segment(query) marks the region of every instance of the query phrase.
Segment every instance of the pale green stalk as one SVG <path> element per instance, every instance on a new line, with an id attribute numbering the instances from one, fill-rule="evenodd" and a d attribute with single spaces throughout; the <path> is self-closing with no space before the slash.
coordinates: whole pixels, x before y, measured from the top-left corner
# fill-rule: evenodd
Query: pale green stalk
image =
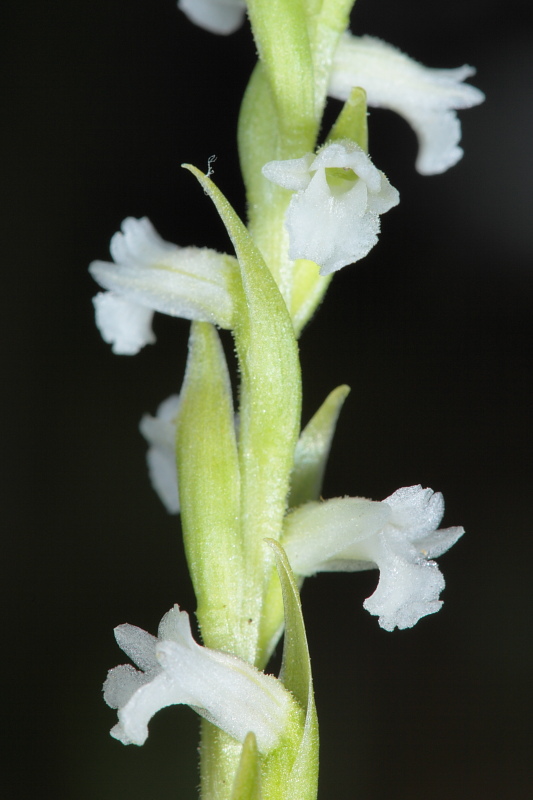
<path id="1" fill-rule="evenodd" d="M 213 182 L 193 167 L 189 167 L 215 204 L 233 243 L 242 273 L 232 292 L 236 307 L 234 337 L 240 375 L 238 436 L 236 432 L 225 360 L 216 332 L 206 323 L 193 325 L 177 433 L 180 497 L 186 551 L 198 602 L 198 618 L 204 642 L 264 667 L 283 624 L 282 590 L 264 539 L 279 540 L 286 511 L 300 422 L 301 388 L 300 371 L 294 331 L 299 332 L 318 304 L 329 282 L 311 262 L 289 262 L 284 217 L 291 194 L 263 178 L 260 170 L 267 161 L 299 157 L 315 148 L 326 95 L 328 71 L 338 38 L 345 28 L 352 1 L 249 0 L 249 14 L 260 58 L 244 96 L 239 123 L 239 148 L 249 207 L 249 233 Z M 257 756 L 250 741 L 243 747 L 206 721 L 202 723 L 201 755 L 202 800 L 238 800 L 258 797 Z M 312 798 L 316 795 L 317 731 L 314 709 L 294 761 L 289 743 L 263 761 L 260 772 L 264 799 Z M 316 492 L 336 417 L 345 395 L 344 389 L 326 402 L 320 420 L 299 446 L 301 466 L 293 497 Z M 295 686 L 301 671 L 290 659 L 302 659 L 303 621 L 298 634 L 286 634 L 284 673 Z M 312 707 L 310 673 L 304 680 L 306 689 L 293 688 L 305 709 Z M 283 578 L 286 622 L 290 594 L 298 591 L 293 579 Z M 322 450 L 314 454 L 318 472 L 304 462 L 311 446 Z M 292 791 L 287 788 L 287 770 L 295 768 Z M 280 574 L 289 567 L 278 554 Z"/>
<path id="2" fill-rule="evenodd" d="M 266 180 L 260 170 L 268 161 L 295 158 L 315 150 L 322 115 L 326 100 L 327 82 L 334 52 L 340 35 L 346 29 L 353 0 L 275 0 L 249 0 L 249 12 L 260 59 L 252 75 L 244 96 L 239 119 L 238 138 L 241 167 L 247 195 L 249 230 L 274 277 L 286 302 L 298 334 L 314 312 L 328 286 L 330 278 L 318 275 L 318 267 L 310 262 L 291 262 L 288 258 L 288 237 L 285 227 L 285 216 L 291 193 Z"/>

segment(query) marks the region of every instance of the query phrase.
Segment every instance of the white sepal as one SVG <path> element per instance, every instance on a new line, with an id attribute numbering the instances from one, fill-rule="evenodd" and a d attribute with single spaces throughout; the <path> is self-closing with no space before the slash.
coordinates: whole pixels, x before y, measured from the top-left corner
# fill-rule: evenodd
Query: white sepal
<path id="1" fill-rule="evenodd" d="M 139 428 L 149 445 L 146 457 L 150 480 L 154 489 L 168 512 L 176 515 L 179 511 L 179 502 L 175 438 L 176 440 L 176 419 L 180 402 L 179 395 L 173 395 L 158 406 L 155 418 L 147 414 L 142 417 Z"/>
<path id="2" fill-rule="evenodd" d="M 418 486 L 402 488 L 380 503 L 360 498 L 341 498 L 302 506 L 287 517 L 283 544 L 292 567 L 296 573 L 304 576 L 323 571 L 355 571 L 379 567 L 380 575 L 377 589 L 364 603 L 364 607 L 379 618 L 379 625 L 387 630 L 411 627 L 422 617 L 438 611 L 442 605 L 439 596 L 445 584 L 436 562 L 428 559 L 441 555 L 465 533 L 461 527 L 437 530 L 444 512 L 444 502 L 441 494 Z"/>
<path id="3" fill-rule="evenodd" d="M 211 322 L 225 328 L 233 327 L 233 302 L 229 285 L 236 266 L 235 259 L 212 250 L 192 247 L 181 248 L 165 241 L 159 236 L 147 218 L 138 219 L 128 218 L 122 223 L 122 231 L 112 237 L 110 249 L 114 262 L 94 261 L 89 267 L 92 277 L 108 292 L 99 294 L 95 299 L 96 322 L 105 341 L 112 344 L 114 352 L 121 354 L 135 354 L 146 344 L 155 342 L 155 337 L 151 329 L 151 319 L 155 310 L 176 317 Z"/>
<path id="4" fill-rule="evenodd" d="M 178 0 L 178 8 L 195 24 L 212 33 L 226 35 L 233 33 L 241 26 L 245 15 L 246 5 L 243 0 Z"/>
<path id="5" fill-rule="evenodd" d="M 114 630 L 119 645 L 141 670 L 135 670 L 129 665 L 123 665 L 110 670 L 103 687 L 105 700 L 112 708 L 118 708 L 119 721 L 110 734 L 123 743 L 142 745 L 148 736 L 148 723 L 157 710 L 174 704 L 187 704 L 201 715 L 242 743 L 249 731 L 254 732 L 260 753 L 267 753 L 275 747 L 295 716 L 299 719 L 301 712 L 294 699 L 279 680 L 261 672 L 246 662 L 234 656 L 198 645 L 192 637 L 188 615 L 176 605 L 162 618 L 157 638 L 132 625 L 122 625 Z"/>
<path id="6" fill-rule="evenodd" d="M 328 91 L 329 96 L 346 101 L 353 87 L 358 86 L 366 89 L 368 105 L 390 109 L 404 117 L 414 130 L 419 140 L 419 150 L 416 167 L 419 172 L 426 175 L 442 173 L 457 162 L 463 155 L 463 151 L 459 146 L 462 128 L 454 110 L 475 106 L 484 100 L 484 94 L 478 89 L 462 82 L 467 78 L 475 74 L 475 69 L 466 65 L 456 69 L 430 69 L 413 60 L 391 45 L 370 36 L 356 37 L 347 32 L 341 38 L 335 53 Z"/>
<path id="7" fill-rule="evenodd" d="M 307 154 L 301 158 L 267 163 L 263 168 L 263 173 L 270 181 L 295 192 L 290 202 L 286 217 L 286 225 L 289 235 L 289 257 L 294 260 L 305 259 L 313 261 L 319 265 L 321 274 L 326 275 L 363 258 L 376 243 L 380 227 L 379 216 L 400 202 L 398 192 L 390 184 L 384 174 L 374 167 L 369 157 L 356 143 L 347 140 L 326 145 L 317 155 Z"/>

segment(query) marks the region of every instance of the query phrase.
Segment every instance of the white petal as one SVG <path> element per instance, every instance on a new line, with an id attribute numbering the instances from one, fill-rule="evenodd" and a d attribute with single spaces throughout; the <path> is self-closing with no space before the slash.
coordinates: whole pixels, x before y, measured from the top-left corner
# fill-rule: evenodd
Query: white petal
<path id="1" fill-rule="evenodd" d="M 163 240 L 157 232 L 148 218 L 144 217 L 140 219 L 129 217 L 122 222 L 121 231 L 113 235 L 110 245 L 110 251 L 115 264 L 123 264 L 136 263 L 147 266 L 161 262 L 170 257 L 178 250 L 177 246 Z"/>
<path id="2" fill-rule="evenodd" d="M 123 707 L 140 687 L 151 680 L 152 673 L 146 673 L 135 669 L 130 665 L 121 665 L 114 668 L 109 671 L 103 687 L 104 701 L 112 708 L 117 709 Z"/>
<path id="3" fill-rule="evenodd" d="M 243 0 L 178 0 L 178 7 L 193 23 L 213 33 L 225 35 L 231 34 L 239 28 L 243 21 L 246 7 Z"/>
<path id="4" fill-rule="evenodd" d="M 186 702 L 178 690 L 162 669 L 157 675 L 138 689 L 118 712 L 119 723 L 111 731 L 111 735 L 124 744 L 130 744 L 143 745 L 148 735 L 148 723 L 154 714 L 161 709 L 173 704 Z"/>
<path id="5" fill-rule="evenodd" d="M 464 527 L 458 526 L 434 531 L 424 538 L 416 540 L 415 545 L 418 551 L 424 556 L 430 558 L 436 558 L 449 550 L 461 537 L 464 533 Z"/>
<path id="6" fill-rule="evenodd" d="M 151 327 L 154 310 L 125 299 L 121 296 L 111 292 L 103 292 L 97 294 L 93 299 L 96 324 L 104 341 L 112 345 L 113 353 L 124 355 L 135 355 L 144 345 L 154 343 L 156 339 Z"/>
<path id="7" fill-rule="evenodd" d="M 369 193 L 368 204 L 368 208 L 369 212 L 381 215 L 399 204 L 399 192 L 390 183 L 384 173 L 379 171 L 381 179 L 379 193 Z"/>
<path id="8" fill-rule="evenodd" d="M 275 161 L 269 162 L 263 166 L 262 173 L 267 179 L 283 188 L 294 191 L 299 190 L 304 190 L 308 186 L 311 179 L 309 172 L 310 167 L 314 160 L 313 153 L 309 153 L 298 159 L 289 159 L 281 161 Z"/>
<path id="9" fill-rule="evenodd" d="M 158 640 L 169 640 L 187 647 L 192 648 L 198 646 L 192 635 L 188 613 L 180 610 L 179 606 L 176 603 L 171 610 L 164 615 L 160 622 L 158 629 Z"/>
<path id="10" fill-rule="evenodd" d="M 168 512 L 174 514 L 179 513 L 179 502 L 177 468 L 175 454 L 176 418 L 179 407 L 179 395 L 172 395 L 158 407 L 156 417 L 144 415 L 140 423 L 140 431 L 150 445 L 146 456 L 150 480 L 154 489 L 160 498 Z"/>
<path id="11" fill-rule="evenodd" d="M 391 514 L 389 507 L 382 503 L 360 498 L 336 498 L 325 502 L 305 504 L 287 516 L 282 543 L 292 568 L 297 575 L 308 576 L 320 571 L 353 570 L 352 566 L 341 566 L 338 559 L 350 561 L 349 550 L 361 541 L 377 534 L 389 521 Z"/>
<path id="12" fill-rule="evenodd" d="M 335 98 L 346 100 L 354 86 L 361 86 L 366 90 L 368 105 L 391 109 L 403 116 L 415 130 L 419 140 L 419 153 L 416 165 L 418 171 L 424 174 L 435 174 L 445 171 L 461 158 L 463 151 L 458 145 L 461 135 L 460 125 L 454 109 L 468 108 L 483 102 L 484 94 L 474 87 L 462 83 L 464 79 L 474 74 L 475 70 L 467 66 L 450 70 L 427 68 L 411 59 L 396 48 L 378 39 L 366 36 L 359 38 L 347 33 L 341 38 L 335 54 L 328 93 Z"/>
<path id="13" fill-rule="evenodd" d="M 151 445 L 168 452 L 173 453 L 175 448 L 176 420 L 179 408 L 180 400 L 179 395 L 174 394 L 161 403 L 158 408 L 155 417 L 147 414 L 142 417 L 140 424 L 140 430 L 147 442 Z"/>
<path id="14" fill-rule="evenodd" d="M 155 646 L 157 642 L 156 637 L 137 627 L 126 623 L 116 627 L 114 630 L 115 638 L 119 646 L 131 659 L 137 666 L 145 672 L 153 670 L 158 668 L 158 663 L 155 656 Z"/>
<path id="15" fill-rule="evenodd" d="M 150 481 L 165 508 L 169 514 L 178 514 L 180 509 L 177 471 L 176 460 L 174 454 L 169 454 L 152 446 L 147 452 L 146 457 Z"/>
<path id="16" fill-rule="evenodd" d="M 444 514 L 444 499 L 440 492 L 435 493 L 429 488 L 424 489 L 419 485 L 399 489 L 383 501 L 387 503 L 393 511 L 391 525 L 401 529 L 409 540 L 414 542 L 436 529 L 441 521 Z"/>

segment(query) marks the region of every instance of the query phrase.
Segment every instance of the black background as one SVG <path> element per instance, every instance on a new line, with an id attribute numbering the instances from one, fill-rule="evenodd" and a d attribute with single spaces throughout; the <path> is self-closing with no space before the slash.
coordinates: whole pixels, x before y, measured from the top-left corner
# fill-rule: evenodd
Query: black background
<path id="1" fill-rule="evenodd" d="M 6 5 L 4 122 L 3 185 L 5 195 L 2 300 L 4 517 L 3 638 L 4 656 L 2 750 L 11 765 L 2 772 L 7 798 L 48 797 L 69 800 L 196 796 L 196 717 L 187 707 L 158 713 L 144 748 L 122 747 L 106 734 L 115 717 L 99 696 L 106 670 L 123 659 L 111 636 L 114 625 L 128 621 L 151 631 L 174 602 L 195 610 L 176 519 L 166 515 L 148 484 L 138 420 L 180 387 L 186 353 L 188 323 L 157 317 L 158 344 L 133 358 L 113 356 L 95 331 L 90 300 L 96 289 L 85 268 L 93 258 L 108 258 L 108 241 L 126 215 L 148 216 L 169 241 L 228 249 L 229 243 L 211 204 L 180 163 L 187 160 L 205 169 L 209 155 L 217 154 L 214 179 L 241 213 L 245 213 L 235 147 L 236 115 L 255 56 L 247 26 L 230 38 L 215 37 L 191 25 L 169 0 L 110 0 L 106 5 L 60 0 Z M 360 605 L 375 585 L 376 573 L 320 576 L 307 582 L 303 595 L 321 724 L 321 798 L 361 798 L 365 800 L 530 797 L 532 772 L 532 611 L 531 360 L 533 344 L 533 225 L 531 217 L 533 106 L 532 27 L 528 0 L 450 0 L 441 4 L 410 0 L 358 0 L 352 30 L 377 35 L 433 67 L 477 65 L 476 84 L 488 94 L 484 106 L 461 113 L 465 159 L 443 176 L 424 178 L 414 172 L 415 138 L 405 122 L 386 111 L 371 112 L 371 154 L 401 193 L 401 205 L 383 218 L 381 242 L 364 261 L 336 276 L 325 303 L 301 339 L 306 421 L 332 387 L 344 382 L 352 385 L 331 457 L 323 496 L 350 494 L 382 499 L 399 487 L 419 483 L 443 491 L 447 502 L 446 525 L 464 524 L 468 535 L 439 561 L 447 580 L 444 609 L 407 632 L 384 633 Z"/>

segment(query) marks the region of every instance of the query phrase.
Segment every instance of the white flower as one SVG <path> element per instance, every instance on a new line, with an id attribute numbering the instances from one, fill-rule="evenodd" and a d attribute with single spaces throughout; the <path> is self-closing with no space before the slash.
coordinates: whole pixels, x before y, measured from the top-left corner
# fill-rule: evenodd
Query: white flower
<path id="1" fill-rule="evenodd" d="M 286 226 L 289 233 L 289 258 L 294 259 L 308 259 L 318 264 L 323 276 L 364 257 L 376 243 L 380 225 L 379 216 L 400 202 L 398 192 L 390 184 L 384 174 L 375 168 L 367 154 L 355 142 L 343 141 L 327 145 L 315 156 L 310 153 L 298 159 L 268 162 L 262 169 L 264 176 L 284 188 L 294 190 L 286 216 Z"/>
<path id="2" fill-rule="evenodd" d="M 212 33 L 227 35 L 232 33 L 240 27 L 244 18 L 246 7 L 244 0 L 178 0 L 178 8 L 194 23 Z"/>
<path id="3" fill-rule="evenodd" d="M 423 616 L 434 613 L 442 606 L 439 596 L 446 583 L 436 564 L 432 559 L 447 551 L 464 533 L 462 526 L 437 530 L 444 512 L 443 495 L 417 485 L 400 489 L 380 503 L 361 498 L 341 498 L 319 503 L 308 503 L 287 517 L 285 537 L 282 542 L 294 572 L 304 577 L 321 571 L 356 571 L 378 567 L 380 571 L 379 583 L 373 595 L 364 602 L 364 606 L 370 613 L 379 617 L 379 624 L 386 630 L 411 627 Z"/>
<path id="4" fill-rule="evenodd" d="M 175 443 L 176 433 L 176 417 L 178 412 L 180 399 L 178 395 L 173 395 L 160 404 L 154 417 L 147 414 L 142 417 L 139 428 L 142 434 L 150 445 L 146 455 L 150 480 L 154 489 L 169 513 L 176 514 L 180 511 L 179 501 Z"/>
<path id="5" fill-rule="evenodd" d="M 233 303 L 229 286 L 236 263 L 235 259 L 212 250 L 192 247 L 181 248 L 165 241 L 159 236 L 148 219 L 127 218 L 122 224 L 122 231 L 112 237 L 110 248 L 114 262 L 93 261 L 89 268 L 92 276 L 107 292 L 98 294 L 94 299 L 97 326 L 104 340 L 112 345 L 115 353 L 128 355 L 137 353 L 144 345 L 156 341 L 151 326 L 154 311 L 188 319 L 212 322 L 224 328 L 231 328 L 233 319 Z"/>
<path id="6" fill-rule="evenodd" d="M 115 628 L 116 642 L 140 669 L 135 669 L 130 665 L 122 665 L 110 670 L 103 688 L 105 701 L 113 708 L 117 708 L 119 721 L 110 734 L 123 743 L 142 745 L 148 736 L 148 722 L 159 709 L 175 704 L 186 704 L 242 743 L 249 731 L 255 734 L 260 752 L 267 753 L 277 745 L 290 719 L 301 714 L 295 701 L 279 680 L 263 673 L 237 657 L 198 645 L 193 639 L 188 615 L 176 605 L 162 618 L 157 638 L 128 623 Z"/>
<path id="7" fill-rule="evenodd" d="M 417 135 L 419 142 L 419 152 L 415 168 L 422 174 L 435 174 L 444 172 L 462 157 L 464 151 L 458 146 L 461 136 L 461 126 L 454 110 L 475 106 L 484 100 L 483 92 L 462 82 L 475 73 L 475 69 L 466 65 L 456 69 L 430 69 L 411 59 L 396 48 L 376 38 L 367 36 L 355 37 L 346 32 L 341 38 L 335 53 L 328 91 L 329 96 L 346 101 L 354 85 L 366 89 L 368 105 L 394 110 L 406 119 Z"/>

